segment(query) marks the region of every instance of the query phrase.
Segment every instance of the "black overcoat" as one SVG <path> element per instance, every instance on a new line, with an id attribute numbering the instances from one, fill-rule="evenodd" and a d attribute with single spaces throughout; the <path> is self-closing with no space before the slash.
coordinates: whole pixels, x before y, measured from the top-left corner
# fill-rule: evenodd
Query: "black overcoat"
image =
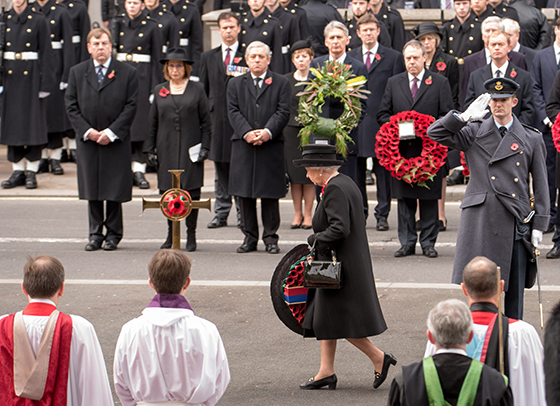
<path id="1" fill-rule="evenodd" d="M 165 55 L 168 49 L 179 47 L 180 38 L 179 35 L 179 24 L 174 14 L 166 10 L 161 3 L 156 9 L 147 12 L 150 18 L 156 20 L 161 31 L 163 43 L 162 51 Z"/>
<path id="2" fill-rule="evenodd" d="M 550 120 L 554 123 L 560 110 L 560 74 L 556 73 L 555 77 L 546 106 L 546 112 Z M 560 189 L 560 152 L 557 151 L 556 158 L 556 187 Z"/>
<path id="3" fill-rule="evenodd" d="M 268 45 L 272 53 L 271 60 L 269 68 L 278 73 L 284 73 L 284 63 L 282 54 L 283 38 L 282 27 L 280 21 L 271 15 L 269 10 L 265 7 L 264 12 L 256 18 L 252 15 L 251 11 L 243 12 L 240 17 L 241 31 L 239 35 L 239 41 L 242 48 L 247 48 L 251 42 L 260 41 Z"/>
<path id="4" fill-rule="evenodd" d="M 462 59 L 467 56 L 482 50 L 484 47 L 481 30 L 481 23 L 475 20 L 476 14 L 472 11 L 466 21 L 462 25 L 456 17 L 452 20 L 443 24 L 441 31 L 443 36 L 440 46 L 442 50 L 456 58 L 461 59 L 460 64 L 464 62 Z"/>
<path id="5" fill-rule="evenodd" d="M 51 43 L 53 48 L 52 53 L 52 63 L 55 79 L 55 86 L 53 86 L 53 90 L 46 99 L 46 115 L 48 132 L 64 132 L 72 128 L 67 116 L 64 99 L 65 90 L 60 90 L 59 85 L 61 82 L 68 83 L 70 69 L 75 63 L 75 51 L 72 43 L 73 29 L 71 18 L 65 6 L 56 3 L 55 0 L 50 0 L 41 8 L 37 2 L 36 7 L 44 14 L 49 24 Z"/>
<path id="6" fill-rule="evenodd" d="M 223 62 L 221 45 L 202 54 L 199 72 L 200 81 L 204 86 L 208 99 L 208 103 L 212 124 L 212 135 L 209 159 L 215 162 L 230 162 L 231 152 L 231 139 L 233 130 L 229 122 L 228 115 L 227 99 L 226 94 L 228 83 L 232 76 L 227 75 Z M 235 55 L 231 55 L 231 64 L 238 66 L 245 66 L 245 61 L 243 53 L 238 49 Z"/>
<path id="7" fill-rule="evenodd" d="M 204 168 L 204 163 L 193 163 L 189 155 L 189 148 L 201 143 L 201 148 L 209 150 L 211 141 L 211 122 L 208 107 L 208 101 L 202 84 L 190 80 L 183 94 L 162 96 L 161 89 L 170 90 L 169 81 L 155 87 L 154 92 L 155 97 L 151 107 L 149 136 L 144 145 L 144 152 L 156 153 L 158 158 L 158 188 L 162 191 L 172 188 L 172 177 L 168 170 L 179 169 L 185 170 L 181 175 L 181 187 L 186 190 L 201 188 L 203 184 Z"/>
<path id="8" fill-rule="evenodd" d="M 80 199 L 93 200 L 130 201 L 132 193 L 131 150 L 129 131 L 136 112 L 136 105 L 138 86 L 136 71 L 131 67 L 112 58 L 106 75 L 100 86 L 92 60 L 85 61 L 73 67 L 70 72 L 69 86 L 65 96 L 68 115 L 76 134 L 78 158 L 78 186 Z M 84 141 L 84 134 L 91 128 L 101 131 L 108 128 L 119 138 L 105 146 L 102 146 L 92 141 Z"/>
<path id="9" fill-rule="evenodd" d="M 436 48 L 429 70 L 432 72 L 440 74 L 444 76 L 448 79 L 450 85 L 453 101 L 454 108 L 458 109 L 460 107 L 459 102 L 459 66 L 456 58 L 442 52 L 440 48 Z"/>
<path id="10" fill-rule="evenodd" d="M 377 115 L 377 119 L 380 125 L 390 121 L 391 116 L 403 111 L 413 110 L 419 113 L 430 115 L 436 119 L 443 116 L 453 109 L 453 101 L 448 80 L 444 76 L 425 70 L 423 78 L 413 103 L 408 78 L 408 72 L 404 72 L 393 77 L 388 80 L 380 107 Z M 410 185 L 404 181 L 393 178 L 392 188 L 393 196 L 398 199 L 402 198 L 425 199 L 437 199 L 441 198 L 442 179 L 444 175 L 444 169 L 442 166 L 433 181 L 426 181 L 428 188 Z M 419 137 L 413 140 L 400 142 L 400 152 L 403 157 L 408 158 L 420 155 L 422 150 L 422 141 Z M 431 76 L 432 84 L 425 83 Z"/>
<path id="11" fill-rule="evenodd" d="M 303 324 L 304 336 L 323 339 L 361 338 L 380 334 L 387 329 L 377 296 L 369 247 L 366 233 L 364 212 L 361 193 L 352 179 L 342 173 L 332 178 L 324 190 L 324 194 L 316 208 L 312 223 L 314 235 L 309 238 L 316 241 L 317 254 L 316 259 L 324 261 L 331 260 L 331 248 L 336 251 L 337 260 L 342 263 L 342 288 L 337 290 L 323 289 L 309 289 L 308 293 L 305 318 Z"/>
<path id="12" fill-rule="evenodd" d="M 25 52 L 38 52 L 38 60 L 4 60 L 2 78 L 3 84 L 0 144 L 12 146 L 23 146 L 42 145 L 47 143 L 47 127 L 45 111 L 46 101 L 39 98 L 39 92 L 52 92 L 59 86 L 55 81 L 52 66 L 52 49 L 47 21 L 43 14 L 33 10 L 34 5 L 28 5 L 24 11 L 18 15 L 12 8 L 4 15 L 6 30 L 5 36 L 6 44 L 5 51 L 18 53 Z"/>
<path id="13" fill-rule="evenodd" d="M 227 91 L 228 113 L 230 123 L 233 128 L 229 183 L 229 195 L 250 198 L 261 198 L 278 199 L 285 196 L 284 143 L 282 132 L 288 121 L 289 117 L 291 98 L 290 83 L 286 78 L 269 70 L 266 74 L 266 78 L 258 92 L 254 85 L 250 72 L 230 80 Z M 249 131 L 268 128 L 272 134 L 272 139 L 258 146 L 247 143 L 243 138 Z"/>
<path id="14" fill-rule="evenodd" d="M 72 41 L 75 52 L 75 63 L 82 62 L 90 58 L 89 52 L 87 50 L 87 36 L 90 30 L 90 20 L 86 4 L 81 0 L 64 0 L 60 2 L 68 8 L 73 25 L 73 34 Z"/>

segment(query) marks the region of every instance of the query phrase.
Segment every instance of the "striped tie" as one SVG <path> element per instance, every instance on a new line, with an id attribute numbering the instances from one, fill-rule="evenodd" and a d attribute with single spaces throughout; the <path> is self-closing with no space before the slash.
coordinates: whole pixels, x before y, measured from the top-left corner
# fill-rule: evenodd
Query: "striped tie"
<path id="1" fill-rule="evenodd" d="M 230 63 L 230 53 L 231 49 L 228 47 L 226 50 L 226 55 L 224 61 L 224 66 L 227 70 L 227 67 Z"/>

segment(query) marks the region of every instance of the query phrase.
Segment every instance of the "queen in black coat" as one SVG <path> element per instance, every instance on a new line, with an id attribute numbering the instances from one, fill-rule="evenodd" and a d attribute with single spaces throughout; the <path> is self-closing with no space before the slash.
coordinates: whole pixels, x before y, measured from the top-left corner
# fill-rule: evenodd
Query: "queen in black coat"
<path id="1" fill-rule="evenodd" d="M 304 337 L 317 337 L 321 342 L 322 360 L 319 374 L 307 382 L 301 385 L 301 389 L 315 389 L 327 385 L 331 388 L 336 387 L 336 375 L 334 375 L 334 358 L 336 347 L 336 340 L 344 338 L 361 350 L 371 359 L 377 372 L 373 387 L 378 387 L 384 380 L 390 364 L 395 364 L 396 360 L 391 354 L 385 354 L 371 343 L 367 337 L 380 334 L 387 329 L 377 296 L 366 232 L 361 193 L 355 183 L 347 176 L 337 172 L 343 161 L 335 160 L 335 146 L 320 144 L 310 144 L 303 147 L 302 159 L 293 160 L 295 165 L 306 167 L 308 176 L 316 185 L 324 188 L 312 221 L 314 234 L 309 237 L 308 242 L 316 247 L 316 260 L 325 261 L 332 261 L 331 250 L 335 251 L 337 261 L 342 262 L 342 287 L 338 289 L 309 289 L 308 293 L 305 318 L 303 322 Z"/>

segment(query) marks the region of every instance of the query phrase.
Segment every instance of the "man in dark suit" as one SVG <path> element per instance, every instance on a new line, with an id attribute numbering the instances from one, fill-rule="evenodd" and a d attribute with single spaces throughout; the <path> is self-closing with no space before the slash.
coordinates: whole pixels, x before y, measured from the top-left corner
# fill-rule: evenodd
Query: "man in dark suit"
<path id="1" fill-rule="evenodd" d="M 466 345 L 473 339 L 472 319 L 468 305 L 456 299 L 451 299 L 439 303 L 429 312 L 427 337 L 437 348 L 437 353 L 431 357 L 426 358 L 421 362 L 402 367 L 402 372 L 393 380 L 389 394 L 388 406 L 408 405 L 425 406 L 436 404 L 457 404 L 457 399 L 472 396 L 473 400 L 470 404 L 474 406 L 490 405 L 499 406 L 513 405 L 513 396 L 506 377 L 496 370 L 489 366 L 472 359 L 466 355 Z"/>
<path id="2" fill-rule="evenodd" d="M 504 26 L 499 17 L 492 16 L 483 21 L 481 26 L 482 36 L 484 44 L 484 49 L 469 56 L 464 59 L 463 73 L 461 81 L 460 95 L 463 97 L 460 101 L 463 108 L 464 106 L 464 98 L 466 94 L 470 75 L 471 73 L 480 68 L 491 63 L 491 59 L 490 52 L 488 48 L 488 39 L 491 34 L 496 31 L 504 31 Z M 508 54 L 509 61 L 521 69 L 527 70 L 527 67 L 524 55 L 517 52 L 510 51 Z"/>
<path id="3" fill-rule="evenodd" d="M 387 219 L 389 214 L 391 202 L 391 175 L 385 168 L 380 165 L 375 153 L 375 137 L 380 128 L 376 117 L 386 84 L 389 78 L 405 70 L 402 55 L 393 49 L 382 46 L 378 42 L 378 36 L 380 32 L 380 26 L 376 17 L 372 13 L 367 13 L 358 20 L 358 28 L 357 33 L 363 45 L 347 53 L 349 56 L 365 63 L 367 70 L 367 87 L 372 92 L 368 95 L 367 108 L 362 123 L 358 128 L 359 148 L 357 160 L 359 180 L 360 184 L 366 181 L 359 178 L 365 176 L 367 157 L 373 157 L 373 171 L 376 177 L 378 203 L 375 209 L 376 227 L 378 231 L 386 231 L 390 228 Z"/>
<path id="4" fill-rule="evenodd" d="M 200 81 L 204 86 L 209 99 L 209 107 L 212 120 L 212 133 L 210 153 L 209 157 L 214 163 L 216 176 L 215 181 L 215 200 L 214 209 L 215 215 L 207 228 L 217 228 L 227 226 L 227 220 L 232 204 L 232 199 L 228 192 L 228 186 L 230 167 L 231 145 L 231 138 L 233 131 L 227 116 L 227 104 L 226 91 L 228 82 L 233 76 L 243 74 L 243 69 L 237 69 L 241 65 L 245 66 L 243 51 L 239 46 L 238 36 L 240 29 L 237 14 L 230 12 L 222 12 L 218 18 L 218 30 L 222 38 L 222 44 L 218 47 L 208 51 L 202 54 L 200 70 Z M 236 197 L 236 202 L 238 225 L 240 221 L 239 205 Z"/>
<path id="5" fill-rule="evenodd" d="M 115 250 L 123 235 L 122 202 L 130 201 L 132 196 L 132 185 L 130 128 L 135 115 L 138 87 L 136 70 L 132 67 L 111 58 L 112 43 L 110 31 L 97 27 L 88 34 L 88 50 L 93 58 L 73 67 L 70 72 L 69 86 L 65 96 L 68 115 L 77 136 L 79 198 L 88 200 L 89 226 L 89 241 L 85 248 L 87 252 L 97 250 L 103 245 L 104 250 Z M 106 235 L 102 234 L 104 224 L 106 228 Z M 104 201 L 106 201 L 106 212 L 104 215 Z"/>
<path id="6" fill-rule="evenodd" d="M 279 199 L 285 195 L 284 145 L 282 131 L 288 122 L 291 102 L 291 89 L 288 79 L 269 70 L 270 58 L 270 47 L 259 41 L 255 41 L 247 47 L 245 58 L 250 72 L 230 80 L 227 91 L 228 112 L 230 123 L 233 129 L 229 185 L 229 194 L 239 197 L 241 216 L 241 228 L 245 237 L 243 244 L 237 250 L 238 254 L 256 251 L 259 234 L 257 218 L 256 199 L 261 198 L 261 211 L 263 226 L 263 239 L 268 253 L 275 254 L 279 253 L 277 230 L 280 224 Z"/>
<path id="7" fill-rule="evenodd" d="M 533 88 L 533 83 L 530 74 L 526 71 L 516 66 L 508 60 L 508 52 L 511 47 L 509 42 L 510 38 L 505 32 L 495 32 L 490 35 L 488 47 L 490 51 L 492 60 L 491 64 L 482 67 L 471 74 L 464 104 L 466 108 L 479 96 L 487 91 L 483 83 L 492 78 L 502 78 L 506 77 L 515 81 L 521 86 L 517 92 L 519 101 L 513 109 L 513 112 L 522 124 L 533 125 L 534 121 Z"/>
<path id="8" fill-rule="evenodd" d="M 388 80 L 377 116 L 379 125 L 389 122 L 391 117 L 400 112 L 413 110 L 419 113 L 430 115 L 437 119 L 453 109 L 453 101 L 449 82 L 444 76 L 432 73 L 425 69 L 425 48 L 418 40 L 411 40 L 405 46 L 403 53 L 407 71 L 394 76 Z M 418 207 L 417 200 L 420 206 L 420 242 L 424 256 L 435 258 L 439 255 L 434 247 L 439 232 L 438 215 L 438 201 L 441 197 L 443 174 L 443 169 L 440 169 L 433 181 L 427 181 L 428 188 L 409 184 L 402 180 L 393 179 L 392 188 L 392 195 L 398 199 L 398 234 L 401 248 L 395 252 L 395 257 L 401 257 L 415 254 L 415 248 L 418 237 L 415 226 L 415 215 Z M 399 147 L 402 157 L 409 158 L 419 156 L 424 145 L 420 137 L 415 139 L 402 141 Z"/>
<path id="9" fill-rule="evenodd" d="M 348 31 L 345 25 L 338 21 L 332 21 L 324 28 L 325 40 L 325 44 L 329 51 L 328 55 L 319 57 L 312 60 L 311 66 L 320 69 L 323 64 L 328 61 L 333 60 L 350 66 L 353 73 L 357 76 L 362 76 L 367 77 L 367 69 L 365 64 L 361 62 L 362 58 L 358 59 L 354 59 L 346 53 L 346 48 L 349 42 Z M 354 140 L 354 144 L 348 144 L 348 154 L 339 172 L 351 177 L 357 184 L 362 194 L 364 202 L 364 210 L 367 219 L 367 197 L 365 185 L 365 176 L 358 174 L 357 158 L 359 150 L 359 141 L 357 128 L 349 132 L 349 136 Z M 338 100 L 331 98 L 326 98 L 320 116 L 328 118 L 337 118 L 344 112 L 344 105 Z M 362 114 L 360 119 L 362 121 L 366 105 L 361 98 Z M 330 140 L 329 143 L 334 144 L 334 140 Z"/>
<path id="10" fill-rule="evenodd" d="M 560 19 L 557 19 L 554 28 L 555 41 L 553 45 L 540 51 L 538 51 L 533 61 L 533 67 L 530 73 L 533 79 L 533 93 L 535 109 L 535 126 L 543 135 L 547 151 L 547 155 L 546 159 L 549 189 L 551 205 L 551 219 L 547 232 L 552 232 L 557 222 L 557 217 L 556 200 L 557 196 L 556 183 L 556 158 L 557 152 L 552 137 L 551 129 L 553 125 L 553 120 L 547 116 L 546 107 L 557 72 L 560 61 Z M 560 230 L 558 236 L 560 242 Z M 557 256 L 560 257 L 560 249 Z"/>
<path id="11" fill-rule="evenodd" d="M 524 55 L 526 60 L 527 70 L 529 71 L 531 70 L 533 61 L 536 54 L 536 51 L 528 47 L 523 45 L 519 42 L 520 34 L 520 27 L 518 22 L 512 19 L 504 18 L 502 21 L 504 25 L 504 30 L 510 37 L 511 51 L 518 52 Z"/>
<path id="12" fill-rule="evenodd" d="M 546 109 L 547 115 L 553 123 L 557 121 L 557 117 L 560 112 L 560 74 L 557 73 L 551 89 Z M 552 239 L 554 246 L 546 255 L 548 259 L 556 259 L 560 258 L 560 218 L 557 211 L 555 226 L 556 230 Z M 556 159 L 555 185 L 558 190 L 557 193 L 560 193 L 560 152 L 556 152 Z"/>

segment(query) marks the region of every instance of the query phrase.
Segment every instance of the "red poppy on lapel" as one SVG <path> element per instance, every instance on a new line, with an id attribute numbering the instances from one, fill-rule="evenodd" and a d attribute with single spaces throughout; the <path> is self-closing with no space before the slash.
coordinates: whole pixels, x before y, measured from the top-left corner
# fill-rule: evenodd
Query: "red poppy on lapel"
<path id="1" fill-rule="evenodd" d="M 437 70 L 441 72 L 441 71 L 445 71 L 446 67 L 447 67 L 445 63 L 446 62 L 441 61 L 436 64 Z"/>
<path id="2" fill-rule="evenodd" d="M 264 80 L 265 84 L 270 85 L 272 82 L 272 77 L 270 77 Z"/>
<path id="3" fill-rule="evenodd" d="M 376 52 L 375 58 L 378 62 L 381 58 L 379 54 L 377 53 Z"/>
<path id="4" fill-rule="evenodd" d="M 512 69 L 511 74 L 510 72 L 510 77 L 513 78 L 515 78 L 517 75 L 517 71 L 516 73 L 515 69 Z"/>
<path id="5" fill-rule="evenodd" d="M 170 94 L 170 91 L 168 89 L 164 88 L 162 88 L 159 92 L 159 94 L 160 96 L 165 98 L 166 97 Z"/>
<path id="6" fill-rule="evenodd" d="M 115 75 L 114 71 L 115 70 L 111 71 L 107 77 L 109 78 L 107 79 L 112 79 Z"/>
<path id="7" fill-rule="evenodd" d="M 519 147 L 519 146 L 517 143 L 513 143 L 511 146 L 511 150 L 514 151 L 516 151 Z"/>
<path id="8" fill-rule="evenodd" d="M 425 80 L 425 84 L 427 85 L 431 85 L 432 83 L 432 76 L 430 76 Z"/>
<path id="9" fill-rule="evenodd" d="M 243 57 L 234 57 L 233 62 L 236 64 L 240 62 L 242 58 Z"/>

